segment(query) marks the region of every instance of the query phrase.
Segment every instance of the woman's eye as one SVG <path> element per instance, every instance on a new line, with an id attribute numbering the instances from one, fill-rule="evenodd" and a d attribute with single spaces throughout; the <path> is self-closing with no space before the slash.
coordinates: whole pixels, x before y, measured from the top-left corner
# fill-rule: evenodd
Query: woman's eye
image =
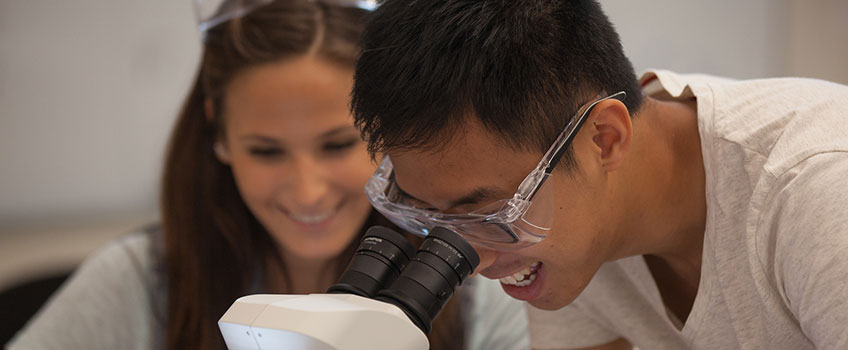
<path id="1" fill-rule="evenodd" d="M 358 140 L 351 140 L 344 142 L 339 142 L 327 143 L 322 147 L 325 152 L 331 153 L 335 153 L 345 151 L 352 148 L 357 144 Z"/>
<path id="2" fill-rule="evenodd" d="M 249 149 L 249 153 L 252 155 L 265 158 L 276 157 L 282 155 L 282 149 L 273 147 L 254 147 Z"/>

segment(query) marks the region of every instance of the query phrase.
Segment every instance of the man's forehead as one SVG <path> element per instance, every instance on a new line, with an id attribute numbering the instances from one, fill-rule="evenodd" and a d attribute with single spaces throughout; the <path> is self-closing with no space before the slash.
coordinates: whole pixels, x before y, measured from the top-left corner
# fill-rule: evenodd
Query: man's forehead
<path id="1" fill-rule="evenodd" d="M 428 151 L 424 152 L 408 151 L 397 153 L 389 152 L 394 168 L 395 180 L 400 188 L 412 197 L 440 207 L 440 202 L 450 201 L 462 193 L 486 181 L 485 172 L 491 167 L 487 162 L 472 152 L 456 152 L 456 150 L 446 149 L 436 152 Z"/>
<path id="2" fill-rule="evenodd" d="M 447 143 L 436 148 L 387 152 L 394 166 L 395 178 L 399 187 L 410 196 L 438 207 L 444 207 L 451 203 L 472 195 L 479 189 L 509 197 L 524 177 L 531 171 L 538 161 L 540 156 L 510 149 L 495 140 L 494 135 L 477 128 L 469 128 L 451 137 Z"/>
<path id="3" fill-rule="evenodd" d="M 479 173 L 497 171 L 499 164 L 508 160 L 508 150 L 497 142 L 495 135 L 491 134 L 474 123 L 466 123 L 462 129 L 447 137 L 442 137 L 443 143 L 417 149 L 406 149 L 388 152 L 395 168 L 396 177 L 406 178 L 429 177 L 434 179 L 439 177 L 428 175 L 441 174 L 448 176 L 452 176 L 455 180 L 460 179 L 465 182 L 472 181 L 471 177 L 480 178 Z"/>
<path id="4" fill-rule="evenodd" d="M 425 162 L 430 165 L 449 166 L 457 166 L 461 167 L 466 164 L 480 162 L 484 163 L 491 159 L 492 152 L 506 150 L 505 144 L 499 140 L 502 136 L 494 133 L 485 128 L 476 118 L 469 117 L 456 128 L 449 128 L 433 134 L 431 139 L 426 145 L 416 148 L 402 148 L 398 150 L 389 150 L 388 155 L 393 159 L 403 158 L 412 159 L 418 162 Z"/>

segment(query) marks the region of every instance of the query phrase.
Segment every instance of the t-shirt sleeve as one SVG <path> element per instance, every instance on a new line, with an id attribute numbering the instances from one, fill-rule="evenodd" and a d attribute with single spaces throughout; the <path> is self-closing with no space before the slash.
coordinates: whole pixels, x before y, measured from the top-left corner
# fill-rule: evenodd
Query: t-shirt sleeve
<path id="1" fill-rule="evenodd" d="M 113 242 L 90 257 L 77 269 L 69 280 L 51 297 L 45 305 L 16 336 L 8 346 L 9 350 L 84 349 L 150 349 L 151 309 L 145 279 L 145 262 L 143 256 L 139 256 L 137 247 L 146 243 L 146 236 L 134 235 Z"/>
<path id="2" fill-rule="evenodd" d="M 848 152 L 831 152 L 817 155 L 808 159 L 777 179 L 779 191 L 773 195 L 772 207 L 764 218 L 773 218 L 772 233 L 776 238 L 775 251 L 775 274 L 778 287 L 785 302 L 798 321 L 802 330 L 818 349 L 848 349 L 848 334 L 845 330 L 848 323 L 848 240 Z"/>
<path id="3" fill-rule="evenodd" d="M 493 349 L 514 350 L 529 349 L 528 321 L 524 302 L 511 298 L 503 291 L 499 281 L 475 276 L 473 280 L 473 294 L 470 300 L 472 304 L 472 311 L 467 323 L 470 328 L 467 348 L 471 350 L 488 350 Z"/>
<path id="4" fill-rule="evenodd" d="M 621 337 L 594 320 L 575 302 L 560 309 L 551 311 L 538 309 L 528 305 L 528 312 L 530 323 L 531 348 L 540 350 L 555 349 L 571 349 L 603 345 L 614 341 Z"/>

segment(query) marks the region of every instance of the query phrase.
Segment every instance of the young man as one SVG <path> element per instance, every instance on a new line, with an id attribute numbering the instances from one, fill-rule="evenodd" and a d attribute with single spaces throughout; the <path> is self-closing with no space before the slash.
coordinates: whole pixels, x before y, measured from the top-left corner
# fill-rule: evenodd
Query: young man
<path id="1" fill-rule="evenodd" d="M 822 81 L 795 79 L 734 81 L 660 71 L 647 73 L 638 83 L 611 24 L 596 2 L 583 0 L 561 1 L 389 0 L 376 11 L 363 39 L 364 52 L 358 64 L 352 104 L 357 124 L 382 164 L 366 189 L 376 208 L 406 229 L 423 233 L 435 226 L 446 226 L 465 236 L 481 254 L 480 274 L 501 280 L 505 292 L 542 310 L 532 311 L 534 348 L 628 348 L 632 344 L 644 349 L 704 348 L 825 349 L 848 348 L 848 214 L 848 87 Z"/>

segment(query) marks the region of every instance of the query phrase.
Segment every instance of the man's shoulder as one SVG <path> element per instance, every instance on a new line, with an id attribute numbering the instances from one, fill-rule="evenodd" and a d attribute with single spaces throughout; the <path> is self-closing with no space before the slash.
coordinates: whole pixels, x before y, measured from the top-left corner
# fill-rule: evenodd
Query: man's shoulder
<path id="1" fill-rule="evenodd" d="M 730 142 L 772 159 L 786 160 L 790 163 L 781 166 L 788 166 L 823 150 L 848 149 L 848 123 L 843 123 L 848 112 L 848 86 L 820 80 L 801 78 L 773 78 L 769 79 L 746 80 L 709 85 L 712 96 L 712 106 L 706 106 L 705 110 L 712 110 L 713 128 L 709 131 L 714 138 Z"/>
<path id="2" fill-rule="evenodd" d="M 715 181 L 714 192 L 730 194 L 724 200 L 740 208 L 746 203 L 755 205 L 775 179 L 808 159 L 819 154 L 848 151 L 848 123 L 844 123 L 848 110 L 848 87 L 820 80 L 797 78 L 776 78 L 770 79 L 750 80 L 708 85 L 706 96 L 698 101 L 699 127 L 705 164 L 711 181 Z"/>
<path id="3" fill-rule="evenodd" d="M 825 226 L 833 226 L 835 221 L 842 223 L 827 229 L 841 230 L 844 239 L 848 239 L 848 217 L 844 216 L 846 204 L 848 206 L 848 176 L 848 150 L 828 150 L 813 154 L 787 168 L 776 176 L 765 198 L 760 222 L 761 230 L 766 229 L 770 232 L 797 231 L 803 240 L 814 240 Z"/>
<path id="4" fill-rule="evenodd" d="M 848 339 L 835 330 L 843 329 L 848 317 L 843 302 L 848 295 L 843 287 L 848 275 L 848 218 L 844 213 L 848 200 L 848 151 L 835 151 L 815 154 L 790 168 L 777 178 L 770 192 L 758 221 L 756 241 L 759 261 L 778 295 L 808 337 L 818 346 L 829 348 L 843 348 L 848 343 Z M 839 344 L 830 347 L 823 344 Z"/>

